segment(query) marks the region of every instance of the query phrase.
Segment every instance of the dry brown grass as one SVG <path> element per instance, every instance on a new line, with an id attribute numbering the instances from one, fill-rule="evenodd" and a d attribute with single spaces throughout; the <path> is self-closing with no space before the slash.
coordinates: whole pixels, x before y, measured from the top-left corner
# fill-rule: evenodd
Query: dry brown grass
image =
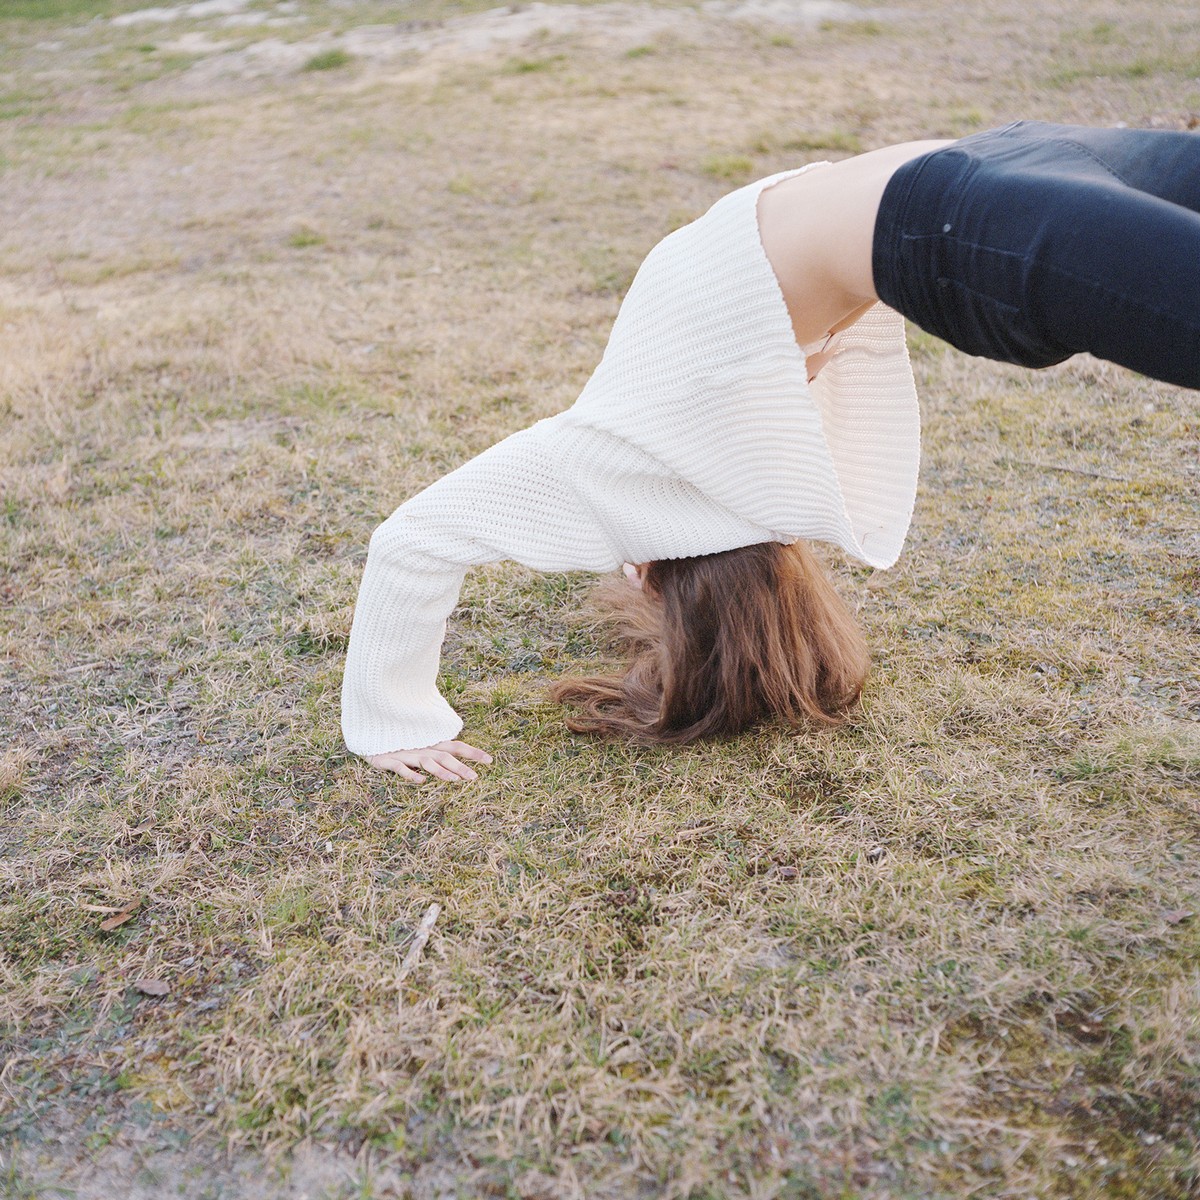
<path id="1" fill-rule="evenodd" d="M 609 652 L 579 609 L 589 581 L 493 567 L 472 577 L 447 650 L 445 686 L 497 763 L 476 786 L 410 789 L 344 754 L 336 727 L 341 655 L 369 530 L 407 494 L 499 436 L 569 403 L 596 360 L 624 286 L 654 240 L 743 178 L 908 137 L 958 134 L 1020 116 L 1181 126 L 1200 114 L 1200 33 L 1168 0 L 1010 9 L 970 1 L 796 28 L 673 9 L 592 10 L 481 48 L 474 26 L 424 0 L 420 8 L 309 6 L 288 26 L 10 24 L 0 65 L 0 636 L 3 648 L 0 887 L 3 1185 L 20 1197 L 68 1184 L 81 1194 L 691 1197 L 1188 1197 L 1197 1187 L 1200 1041 L 1197 417 L 1195 397 L 1086 360 L 1035 376 L 966 359 L 917 334 L 912 341 L 927 422 L 923 486 L 909 551 L 892 573 L 833 565 L 868 629 L 878 667 L 851 728 L 797 739 L 778 730 L 685 752 L 636 751 L 573 739 L 541 696 L 544 678 Z M 297 1147 L 349 1167 L 282 1180 L 254 1173 Z M 444 909 L 421 966 L 396 982 L 415 925 L 431 901 Z M 249 76 L 250 48 L 270 36 L 298 46 Z M 410 21 L 383 49 L 348 30 L 387 19 Z M 183 51 L 186 33 L 231 40 L 225 57 Z M 350 62 L 304 71 L 314 54 L 350 46 Z M 131 986 L 150 977 L 171 985 L 160 999 Z"/>

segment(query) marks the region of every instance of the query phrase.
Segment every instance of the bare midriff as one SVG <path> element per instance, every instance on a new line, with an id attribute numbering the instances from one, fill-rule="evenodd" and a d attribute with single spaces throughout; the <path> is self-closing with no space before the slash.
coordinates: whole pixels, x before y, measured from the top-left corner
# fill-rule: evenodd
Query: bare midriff
<path id="1" fill-rule="evenodd" d="M 763 190 L 758 199 L 758 221 L 763 248 L 779 282 L 799 345 L 818 343 L 854 323 L 876 300 L 872 268 L 872 244 L 876 217 L 885 187 L 900 165 L 949 143 L 946 139 L 903 143 L 809 170 Z"/>

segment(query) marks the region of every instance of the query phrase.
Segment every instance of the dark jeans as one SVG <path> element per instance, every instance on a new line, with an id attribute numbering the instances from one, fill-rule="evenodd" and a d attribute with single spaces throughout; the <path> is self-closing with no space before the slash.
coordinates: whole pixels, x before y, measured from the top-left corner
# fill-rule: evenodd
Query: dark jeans
<path id="1" fill-rule="evenodd" d="M 878 297 L 926 330 L 971 354 L 1033 367 L 1048 366 L 1082 350 L 1169 383 L 1200 389 L 1200 135 L 1180 132 L 1093 128 L 1021 122 L 959 140 L 901 166 L 886 187 L 874 231 L 873 270 Z"/>

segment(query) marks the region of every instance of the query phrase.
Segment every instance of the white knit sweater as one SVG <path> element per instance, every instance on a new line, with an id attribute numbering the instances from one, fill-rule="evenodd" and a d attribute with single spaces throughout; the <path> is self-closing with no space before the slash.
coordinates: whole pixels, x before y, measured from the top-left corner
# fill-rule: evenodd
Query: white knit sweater
<path id="1" fill-rule="evenodd" d="M 919 451 L 919 416 L 901 316 L 878 304 L 838 337 L 837 350 L 811 385 L 776 278 L 762 247 L 755 210 L 761 189 L 799 172 L 772 176 L 726 195 L 698 220 L 663 239 L 645 259 L 619 311 L 604 356 L 573 407 L 502 441 L 404 503 L 373 534 L 352 628 L 342 694 L 343 731 L 348 748 L 363 755 L 427 746 L 456 736 L 463 724 L 435 687 L 445 627 L 468 567 L 507 558 L 537 569 L 609 571 L 621 564 L 712 553 L 764 541 L 827 540 L 874 567 L 891 565 L 900 553 L 914 503 Z"/>

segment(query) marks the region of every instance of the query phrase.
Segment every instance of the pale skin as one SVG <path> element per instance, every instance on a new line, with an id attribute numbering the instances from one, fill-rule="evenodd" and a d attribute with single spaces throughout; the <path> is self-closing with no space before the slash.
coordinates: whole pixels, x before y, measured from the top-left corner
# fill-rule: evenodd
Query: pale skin
<path id="1" fill-rule="evenodd" d="M 851 325 L 877 301 L 872 272 L 872 243 L 876 216 L 887 181 L 903 163 L 949 143 L 940 140 L 910 142 L 877 150 L 794 176 L 760 192 L 757 213 L 762 246 L 779 282 L 798 344 L 805 347 L 824 341 Z M 447 782 L 467 782 L 479 778 L 469 763 L 490 764 L 493 758 L 485 751 L 457 739 L 420 749 L 395 751 L 368 757 L 372 767 L 396 773 L 411 783 L 425 783 L 428 775 Z M 826 345 L 807 356 L 810 381 L 836 350 Z M 623 564 L 631 585 L 641 588 L 647 564 Z"/>

